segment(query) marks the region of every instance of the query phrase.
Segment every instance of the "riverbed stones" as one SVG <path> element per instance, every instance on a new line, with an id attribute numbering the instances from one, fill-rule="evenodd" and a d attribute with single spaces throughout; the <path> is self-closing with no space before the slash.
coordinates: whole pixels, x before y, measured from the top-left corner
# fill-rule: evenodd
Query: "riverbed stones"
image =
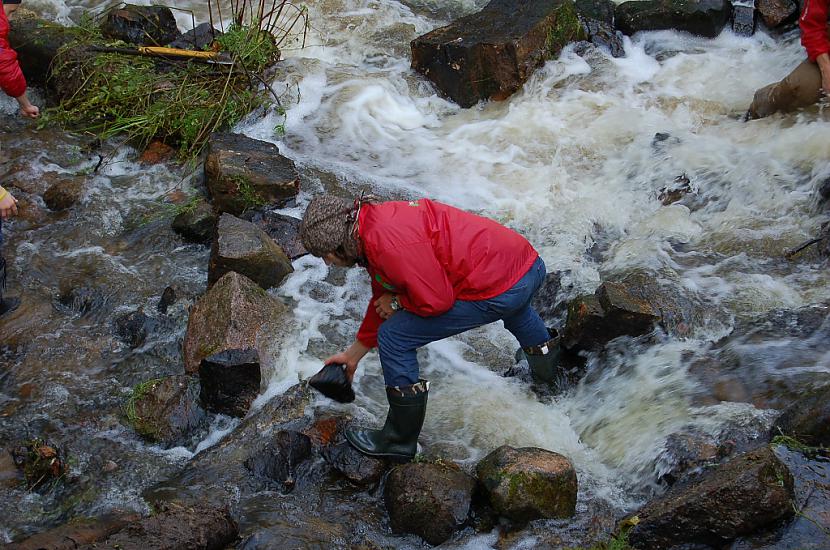
<path id="1" fill-rule="evenodd" d="M 184 375 L 174 375 L 137 384 L 125 407 L 127 419 L 138 434 L 150 442 L 157 443 L 166 448 L 186 443 L 187 438 L 205 418 L 205 411 L 198 405 L 199 393 L 199 382 L 195 377 Z"/>
<path id="2" fill-rule="evenodd" d="M 637 336 L 649 333 L 660 318 L 648 302 L 632 293 L 626 285 L 614 282 L 605 282 L 597 289 L 594 295 L 586 295 L 576 298 L 569 304 L 566 327 L 563 336 L 563 344 L 567 349 L 590 350 L 598 350 L 613 339 L 623 335 Z"/>
<path id="3" fill-rule="evenodd" d="M 102 541 L 121 530 L 127 525 L 140 520 L 141 516 L 137 513 L 119 512 L 113 512 L 97 517 L 87 517 L 73 518 L 70 522 L 37 534 L 18 542 L 5 546 L 6 550 L 75 550 L 86 545 L 91 545 Z"/>
<path id="4" fill-rule="evenodd" d="M 568 43 L 586 38 L 571 0 L 530 0 L 523 2 L 508 0 L 492 0 L 482 11 L 466 16 L 417 38 L 411 42 L 412 68 L 424 75 L 434 83 L 440 92 L 463 107 L 470 107 L 484 99 L 503 100 L 516 92 L 537 68 L 560 51 Z"/>
<path id="5" fill-rule="evenodd" d="M 162 6 L 141 6 L 126 4 L 120 7 L 109 11 L 101 26 L 101 31 L 105 37 L 142 46 L 164 46 L 176 39 L 180 34 L 177 27 L 174 15 L 169 8 Z"/>
<path id="6" fill-rule="evenodd" d="M 209 411 L 236 417 L 244 417 L 259 392 L 261 384 L 261 369 L 258 351 L 252 347 L 241 349 L 226 349 L 202 359 L 199 369 L 199 378 L 201 386 L 201 401 Z"/>
<path id="7" fill-rule="evenodd" d="M 533 447 L 515 448 L 505 445 L 494 450 L 476 466 L 476 474 L 485 491 L 490 504 L 497 513 L 515 522 L 521 523 L 542 518 L 564 518 L 574 516 L 578 486 L 576 473 L 573 465 L 569 459 L 555 452 Z"/>
<path id="8" fill-rule="evenodd" d="M 432 545 L 438 545 L 450 538 L 452 534 L 467 522 L 470 514 L 472 498 L 476 483 L 474 478 L 464 472 L 455 464 L 440 461 L 433 463 L 411 463 L 400 466 L 392 470 L 387 478 L 384 490 L 384 500 L 390 519 L 390 524 L 394 532 L 416 534 Z"/>
<path id="9" fill-rule="evenodd" d="M 217 218 L 212 206 L 205 198 L 198 197 L 193 202 L 179 212 L 174 218 L 171 224 L 171 228 L 184 239 L 189 242 L 203 244 L 207 244 L 212 241 Z"/>
<path id="10" fill-rule="evenodd" d="M 615 12 L 617 28 L 627 35 L 632 35 L 640 31 L 644 31 L 674 29 L 705 37 L 714 38 L 720 33 L 731 17 L 731 6 L 729 0 L 635 0 L 619 4 Z"/>
<path id="11" fill-rule="evenodd" d="M 221 214 L 225 212 L 238 216 L 247 209 L 283 203 L 299 193 L 300 179 L 293 161 L 281 155 L 276 145 L 239 134 L 229 133 L 213 133 L 210 138 L 205 166 L 205 179 L 216 211 Z"/>
<path id="12" fill-rule="evenodd" d="M 830 386 L 825 386 L 804 395 L 795 401 L 774 422 L 771 432 L 772 437 L 780 435 L 788 436 L 808 445 L 830 447 Z"/>
<path id="13" fill-rule="evenodd" d="M 286 306 L 280 301 L 270 296 L 258 285 L 246 277 L 234 272 L 229 272 L 216 282 L 192 307 L 183 346 L 183 352 L 186 372 L 193 373 L 198 372 L 202 360 L 214 354 L 225 350 L 257 348 L 260 333 L 271 323 L 276 323 L 286 310 Z"/>
<path id="14" fill-rule="evenodd" d="M 371 486 L 377 484 L 388 466 L 385 461 L 362 454 L 347 442 L 323 448 L 322 455 L 328 464 L 352 483 L 359 486 Z"/>
<path id="15" fill-rule="evenodd" d="M 735 458 L 706 473 L 697 481 L 688 485 L 676 485 L 665 494 L 648 503 L 635 514 L 639 521 L 629 533 L 629 540 L 634 547 L 658 550 L 667 549 L 682 544 L 721 547 L 738 537 L 772 526 L 777 522 L 792 516 L 793 478 L 790 472 L 769 447 L 765 446 Z"/>
<path id="16" fill-rule="evenodd" d="M 234 271 L 247 277 L 265 289 L 278 286 L 293 269 L 290 260 L 279 246 L 263 231 L 251 223 L 226 213 L 222 214 L 217 225 L 215 238 L 212 247 L 208 275 L 208 285 L 213 284 L 227 272 Z"/>
<path id="17" fill-rule="evenodd" d="M 792 0 L 755 0 L 755 8 L 766 26 L 771 29 L 775 28 L 794 19 L 799 11 L 798 4 Z"/>
<path id="18" fill-rule="evenodd" d="M 46 190 L 43 195 L 44 202 L 49 209 L 55 211 L 61 211 L 69 208 L 79 201 L 83 194 L 85 186 L 86 178 L 82 176 L 62 176 L 55 173 L 51 173 L 53 182 Z M 43 178 L 49 177 L 46 173 Z"/>

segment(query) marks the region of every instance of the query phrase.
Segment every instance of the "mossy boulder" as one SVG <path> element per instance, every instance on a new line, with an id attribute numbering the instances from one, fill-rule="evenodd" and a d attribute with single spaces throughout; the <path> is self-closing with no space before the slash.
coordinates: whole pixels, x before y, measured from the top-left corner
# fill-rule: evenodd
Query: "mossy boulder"
<path id="1" fill-rule="evenodd" d="M 277 322 L 286 310 L 286 306 L 280 301 L 270 296 L 258 285 L 246 277 L 234 272 L 229 272 L 217 281 L 204 296 L 198 300 L 191 309 L 183 347 L 183 352 L 186 372 L 191 373 L 197 372 L 203 359 L 225 350 L 258 348 L 258 345 L 266 345 L 268 339 L 262 338 L 264 331 L 273 330 L 268 324 Z"/>
<path id="2" fill-rule="evenodd" d="M 493 451 L 477 465 L 476 474 L 494 510 L 501 515 L 509 519 L 520 523 L 542 518 L 565 518 L 574 516 L 578 489 L 576 472 L 570 460 L 560 454 L 539 448 L 529 447 L 516 449 L 509 446 L 502 446 Z"/>
<path id="3" fill-rule="evenodd" d="M 196 378 L 184 375 L 174 375 L 141 383 L 134 387 L 125 407 L 127 419 L 138 434 L 149 441 L 169 447 L 185 443 L 185 439 L 192 433 L 205 418 L 205 411 L 198 405 L 199 391 L 199 384 Z"/>
<path id="4" fill-rule="evenodd" d="M 431 544 L 437 545 L 442 543 L 467 522 L 470 512 L 472 498 L 476 480 L 464 472 L 455 464 L 439 461 L 432 463 L 411 463 L 400 466 L 391 471 L 386 481 L 384 492 L 384 500 L 390 519 L 390 523 L 394 532 L 416 534 Z"/>
<path id="5" fill-rule="evenodd" d="M 208 285 L 212 284 L 230 270 L 244 275 L 265 289 L 278 286 L 293 270 L 290 260 L 276 242 L 267 234 L 252 223 L 227 214 L 222 214 L 217 225 L 215 238 L 213 242 L 209 267 Z"/>
<path id="6" fill-rule="evenodd" d="M 788 436 L 811 446 L 819 446 L 830 447 L 830 386 L 825 386 L 802 396 L 793 402 L 773 424 L 771 435 L 773 437 L 780 435 Z"/>

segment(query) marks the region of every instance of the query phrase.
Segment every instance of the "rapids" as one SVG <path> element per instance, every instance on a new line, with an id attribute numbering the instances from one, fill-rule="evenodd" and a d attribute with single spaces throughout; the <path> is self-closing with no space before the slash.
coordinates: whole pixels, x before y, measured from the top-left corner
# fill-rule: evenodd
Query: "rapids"
<path id="1" fill-rule="evenodd" d="M 625 42 L 626 56 L 617 60 L 595 49 L 580 57 L 570 47 L 535 73 L 515 97 L 465 110 L 437 96 L 429 83 L 409 69 L 409 40 L 454 18 L 481 8 L 486 0 L 314 0 L 307 2 L 311 25 L 306 47 L 289 46 L 275 88 L 284 95 L 286 120 L 274 112 L 253 114 L 235 130 L 274 143 L 299 166 L 304 181 L 297 205 L 283 211 L 298 217 L 314 193 L 368 191 L 389 198 L 430 197 L 495 218 L 525 235 L 538 248 L 550 271 L 563 274 L 563 300 L 594 290 L 601 281 L 637 268 L 656 272 L 699 300 L 705 313 L 685 340 L 667 336 L 651 343 L 631 342 L 602 359 L 591 357 L 588 377 L 561 397 L 541 400 L 518 379 L 501 377 L 517 345 L 502 326 L 490 326 L 426 347 L 420 354 L 422 374 L 433 386 L 421 445 L 470 467 L 498 445 L 537 446 L 565 454 L 575 463 L 580 481 L 578 513 L 603 505 L 619 516 L 646 500 L 660 473 L 657 459 L 668 435 L 688 426 L 713 434 L 728 422 L 767 426 L 772 413 L 745 403 L 713 403 L 690 369 L 693 358 L 740 322 L 776 308 L 792 309 L 830 300 L 827 265 L 783 260 L 782 251 L 812 237 L 826 217 L 816 208 L 814 188 L 830 174 L 830 123 L 821 109 L 745 123 L 740 121 L 755 89 L 782 77 L 804 57 L 797 35 L 738 37 L 727 30 L 713 41 L 668 31 L 643 33 Z M 97 172 L 78 207 L 44 225 L 24 220 L 4 224 L 5 254 L 11 264 L 9 293 L 24 296 L 24 315 L 0 328 L 12 340 L 0 349 L 0 435 L 4 441 L 42 433 L 67 446 L 77 459 L 72 471 L 81 472 L 116 454 L 120 468 L 100 481 L 90 480 L 69 511 L 88 515 L 116 506 L 142 510 L 141 489 L 175 472 L 188 459 L 232 430 L 236 422 L 220 417 L 187 448 L 163 450 L 144 444 L 118 420 L 120 405 L 134 383 L 181 370 L 178 347 L 184 333 L 188 306 L 205 289 L 208 250 L 180 242 L 158 211 L 170 189 L 192 190 L 198 178 L 160 166 L 148 169 L 135 163 L 134 152 L 123 149 Z M 293 307 L 293 320 L 269 362 L 269 384 L 255 408 L 317 370 L 323 359 L 351 343 L 370 291 L 364 272 L 328 269 L 321 260 L 307 257 L 294 261 L 295 272 L 274 293 Z M 81 138 L 38 133 L 9 115 L 13 106 L 3 99 L 2 157 L 8 174 L 34 181 L 47 172 L 87 173 L 98 161 Z M 0 541 L 39 530 L 67 517 L 67 509 L 56 511 L 50 496 L 0 491 Z M 111 335 L 113 318 L 139 307 L 151 310 L 168 284 L 181 294 L 160 336 L 132 351 Z M 810 365 L 778 365 L 773 340 L 751 344 L 767 385 L 794 378 L 808 368 L 813 376 L 801 379 L 801 391 L 830 374 L 830 355 L 818 353 Z M 381 422 L 386 410 L 377 355 L 364 358 L 356 377 L 357 402 L 340 407 L 366 422 Z M 24 4 L 61 22 L 107 4 L 99 1 L 27 0 Z M 662 206 L 657 194 L 684 173 L 698 198 L 693 205 Z M 70 288 L 89 287 L 96 298 L 88 311 L 57 305 Z M 490 548 L 495 535 L 470 536 L 458 543 L 458 548 Z M 207 19 L 203 1 L 185 0 L 175 7 L 193 10 L 197 23 Z M 180 27 L 190 27 L 190 14 L 178 13 Z M 336 406 L 320 398 L 313 405 L 320 410 Z M 393 543 L 418 545 L 415 539 L 389 539 Z M 274 134 L 276 125 L 284 124 L 285 136 Z M 657 132 L 671 137 L 656 143 Z"/>

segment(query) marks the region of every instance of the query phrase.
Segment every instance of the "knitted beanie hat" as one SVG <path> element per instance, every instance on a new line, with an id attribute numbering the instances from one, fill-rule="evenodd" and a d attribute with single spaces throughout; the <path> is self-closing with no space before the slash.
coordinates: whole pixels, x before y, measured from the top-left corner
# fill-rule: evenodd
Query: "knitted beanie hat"
<path id="1" fill-rule="evenodd" d="M 337 252 L 342 256 L 350 256 L 346 259 L 356 259 L 357 253 L 357 248 L 355 240 L 352 234 L 355 220 L 354 214 L 356 209 L 354 200 L 325 194 L 314 197 L 308 206 L 303 217 L 300 229 L 300 238 L 304 247 L 313 255 L 319 257 L 331 252 Z"/>

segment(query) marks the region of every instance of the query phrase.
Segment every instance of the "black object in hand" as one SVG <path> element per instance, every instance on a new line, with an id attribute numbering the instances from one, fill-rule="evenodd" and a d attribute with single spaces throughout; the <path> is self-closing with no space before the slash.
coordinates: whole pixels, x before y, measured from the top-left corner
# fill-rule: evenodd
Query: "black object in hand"
<path id="1" fill-rule="evenodd" d="M 333 363 L 324 366 L 318 373 L 311 377 L 308 381 L 311 386 L 326 396 L 341 403 L 349 403 L 355 400 L 355 394 L 345 372 L 345 366 L 341 364 Z"/>

